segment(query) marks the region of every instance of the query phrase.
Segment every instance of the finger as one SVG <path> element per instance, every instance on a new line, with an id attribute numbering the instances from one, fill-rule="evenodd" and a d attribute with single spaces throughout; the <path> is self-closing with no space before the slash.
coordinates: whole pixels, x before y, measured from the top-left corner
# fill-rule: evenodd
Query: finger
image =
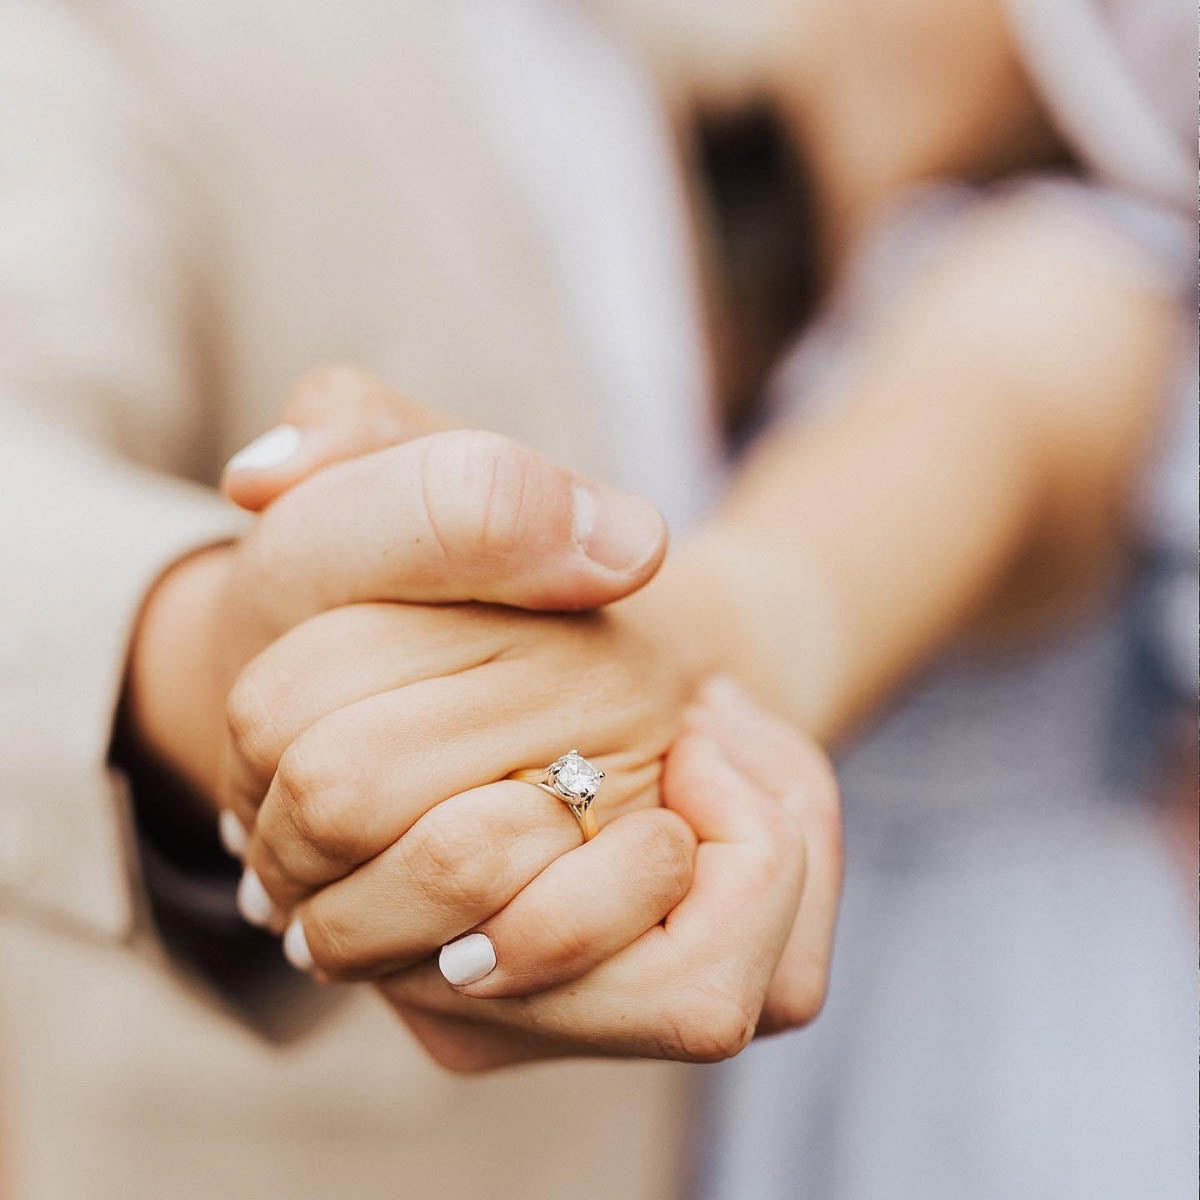
<path id="1" fill-rule="evenodd" d="M 254 822 L 246 859 L 279 907 L 288 910 L 311 891 L 339 879 L 398 840 L 418 818 L 446 798 L 523 770 L 539 768 L 555 759 L 574 731 L 560 717 L 562 695 L 547 682 L 531 677 L 526 663 L 500 659 L 456 675 L 422 681 L 339 709 L 309 727 L 283 754 Z M 625 732 L 622 714 L 614 709 L 589 718 L 588 740 L 579 743 L 601 769 L 613 768 L 596 805 L 600 822 L 626 807 L 649 804 L 660 769 L 656 761 L 635 769 L 604 750 L 620 743 Z M 514 710 L 512 697 L 521 696 L 522 704 Z"/>
<path id="2" fill-rule="evenodd" d="M 446 1069 L 462 1073 L 492 1070 L 531 1061 L 559 1057 L 571 1051 L 554 1041 L 517 1031 L 498 1029 L 482 1022 L 430 1013 L 408 1006 L 396 1004 L 394 1008 L 433 1059 Z"/>
<path id="3" fill-rule="evenodd" d="M 346 877 L 312 895 L 295 912 L 286 948 L 295 966 L 312 967 L 332 979 L 361 979 L 400 969 L 437 951 L 443 944 L 498 912 L 555 859 L 580 844 L 579 826 L 563 804 L 531 784 L 503 780 L 453 796 L 428 811 L 391 847 Z"/>
<path id="4" fill-rule="evenodd" d="M 451 622 L 445 609 L 387 604 L 362 604 L 340 607 L 309 619 L 269 645 L 242 671 L 228 697 L 217 791 L 219 806 L 232 812 L 249 829 L 286 748 L 323 716 L 375 695 L 427 679 L 458 674 L 489 661 L 506 643 L 494 612 L 470 606 L 457 610 Z M 296 687 L 297 664 L 303 664 L 306 686 Z"/>
<path id="5" fill-rule="evenodd" d="M 691 883 L 696 837 L 680 816 L 663 809 L 648 809 L 612 821 L 594 839 L 555 859 L 504 908 L 470 933 L 444 946 L 439 957 L 439 967 L 446 980 L 471 996 L 486 997 L 528 995 L 578 977 L 618 952 L 660 921 L 681 901 Z"/>
<path id="6" fill-rule="evenodd" d="M 451 427 L 454 423 L 406 398 L 377 377 L 351 366 L 330 366 L 307 373 L 294 386 L 284 406 L 280 423 L 235 454 L 226 466 L 220 487 L 233 502 L 257 512 L 284 492 L 326 465 Z"/>
<path id="7" fill-rule="evenodd" d="M 797 816 L 806 845 L 806 876 L 797 917 L 768 990 L 762 1031 L 795 1027 L 813 1020 L 822 1008 L 827 990 L 843 873 L 842 826 L 837 784 L 827 759 L 814 744 L 757 704 L 740 686 L 725 678 L 706 683 L 696 704 L 684 715 L 687 727 L 707 731 L 735 764 Z"/>
<path id="8" fill-rule="evenodd" d="M 692 889 L 664 923 L 664 933 L 685 958 L 703 945 L 720 959 L 739 964 L 744 979 L 762 972 L 764 990 L 793 921 L 805 879 L 806 855 L 800 827 L 792 814 L 729 761 L 716 742 L 693 732 L 683 732 L 667 757 L 662 784 L 662 804 L 682 817 L 700 838 Z M 755 930 L 758 938 L 747 938 L 747 930 Z"/>
<path id="9" fill-rule="evenodd" d="M 814 1020 L 823 1008 L 828 991 L 835 934 L 842 887 L 843 859 L 840 819 L 822 819 L 803 823 L 806 852 L 806 874 L 798 912 L 768 988 L 760 1031 L 765 1033 L 802 1026 Z"/>
<path id="10" fill-rule="evenodd" d="M 521 608 L 568 610 L 601 606 L 636 590 L 656 572 L 666 548 L 665 525 L 647 501 L 577 477 L 510 439 L 477 431 L 452 431 L 422 438 L 331 466 L 295 486 L 270 506 L 243 545 L 246 566 L 273 619 L 282 630 L 319 611 L 360 600 L 487 601 Z"/>
<path id="11" fill-rule="evenodd" d="M 816 743 L 790 724 L 757 703 L 743 687 L 729 676 L 716 676 L 706 681 L 685 716 L 686 724 L 710 737 L 733 765 L 761 788 L 782 800 L 785 795 L 812 803 L 823 803 L 832 800 L 832 807 L 837 808 L 837 784 L 828 758 Z M 789 786 L 797 781 L 805 786 L 798 790 Z"/>
<path id="12" fill-rule="evenodd" d="M 451 1016 L 477 1020 L 555 1040 L 577 1052 L 640 1055 L 695 1061 L 718 1061 L 740 1051 L 754 1031 L 768 979 L 791 928 L 803 880 L 803 856 L 787 823 L 778 823 L 779 805 L 733 768 L 708 739 L 692 734 L 683 736 L 671 752 L 663 791 L 677 811 L 691 813 L 711 839 L 698 846 L 691 890 L 664 922 L 581 978 L 529 997 L 480 999 L 449 986 L 434 965 L 425 963 L 380 982 L 391 1001 Z"/>

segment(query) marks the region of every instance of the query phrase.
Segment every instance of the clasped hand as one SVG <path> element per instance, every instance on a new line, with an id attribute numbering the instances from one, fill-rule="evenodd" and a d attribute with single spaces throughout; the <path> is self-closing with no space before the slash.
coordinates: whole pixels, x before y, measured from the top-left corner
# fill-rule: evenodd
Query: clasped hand
<path id="1" fill-rule="evenodd" d="M 584 482 L 498 435 L 442 429 L 365 376 L 343 370 L 309 376 L 288 404 L 293 451 L 285 462 L 232 464 L 225 487 L 244 506 L 263 510 L 250 534 L 210 565 L 227 711 L 219 753 L 191 773 L 205 777 L 246 864 L 240 899 L 247 917 L 283 932 L 290 959 L 324 980 L 373 980 L 439 1062 L 464 1070 L 559 1054 L 633 1054 L 708 1062 L 735 1054 L 755 1033 L 806 1023 L 823 1003 L 841 874 L 837 789 L 821 752 L 726 681 L 702 684 L 661 626 L 663 607 L 618 602 L 654 577 L 666 548 L 661 519 L 643 502 Z M 566 805 L 510 774 L 544 766 L 573 746 L 607 772 L 596 803 L 601 832 L 587 844 Z"/>

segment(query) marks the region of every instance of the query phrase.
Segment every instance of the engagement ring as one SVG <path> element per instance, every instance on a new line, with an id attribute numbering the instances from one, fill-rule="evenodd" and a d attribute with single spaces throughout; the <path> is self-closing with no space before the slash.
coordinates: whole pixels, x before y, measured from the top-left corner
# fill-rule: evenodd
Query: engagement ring
<path id="1" fill-rule="evenodd" d="M 536 785 L 565 803 L 579 824 L 586 841 L 594 837 L 598 830 L 594 813 L 591 808 L 600 781 L 605 778 L 605 772 L 596 768 L 573 748 L 569 753 L 561 756 L 547 768 L 542 779 Z"/>

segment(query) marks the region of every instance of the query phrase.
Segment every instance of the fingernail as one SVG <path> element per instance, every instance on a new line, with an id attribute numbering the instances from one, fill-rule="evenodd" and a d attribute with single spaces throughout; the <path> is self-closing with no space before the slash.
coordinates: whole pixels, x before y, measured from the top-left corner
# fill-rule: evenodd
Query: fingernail
<path id="1" fill-rule="evenodd" d="M 482 933 L 471 933 L 445 945 L 439 954 L 439 968 L 444 978 L 452 985 L 463 986 L 476 982 L 488 975 L 495 968 L 497 960 L 494 947 L 489 937 Z"/>
<path id="2" fill-rule="evenodd" d="M 227 472 L 266 470 L 280 466 L 294 455 L 300 444 L 302 436 L 301 430 L 293 425 L 284 424 L 267 431 L 232 456 L 225 467 Z"/>
<path id="3" fill-rule="evenodd" d="M 228 854 L 239 860 L 243 860 L 248 842 L 248 834 L 241 821 L 232 810 L 222 809 L 219 814 L 218 821 L 218 831 L 221 843 Z"/>
<path id="4" fill-rule="evenodd" d="M 286 959 L 298 970 L 304 972 L 310 971 L 314 963 L 301 919 L 297 916 L 289 924 L 283 939 L 283 948 Z"/>
<path id="5" fill-rule="evenodd" d="M 237 890 L 237 907 L 244 920 L 253 925 L 260 927 L 269 926 L 275 914 L 274 905 L 256 872 L 251 868 L 247 868 L 243 874 Z"/>
<path id="6" fill-rule="evenodd" d="M 605 487 L 576 484 L 573 490 L 573 538 L 588 557 L 606 569 L 619 572 L 631 572 L 645 564 L 659 552 L 664 536 L 664 521 L 654 506 L 639 497 Z"/>

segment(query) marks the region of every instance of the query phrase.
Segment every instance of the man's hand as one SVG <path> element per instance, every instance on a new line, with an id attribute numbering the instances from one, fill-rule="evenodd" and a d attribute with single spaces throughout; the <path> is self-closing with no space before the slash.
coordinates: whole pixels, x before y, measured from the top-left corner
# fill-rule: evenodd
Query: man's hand
<path id="1" fill-rule="evenodd" d="M 714 686 L 687 716 L 687 729 L 668 757 L 662 809 L 630 814 L 594 841 L 560 855 L 474 932 L 490 941 L 496 968 L 474 982 L 452 987 L 429 960 L 385 979 L 381 989 L 437 1059 L 458 1069 L 480 1069 L 531 1058 L 584 1053 L 638 1054 L 711 1062 L 736 1052 L 753 1033 L 801 1025 L 815 1016 L 823 1001 L 840 879 L 840 831 L 836 787 L 821 752 L 728 686 Z M 247 507 L 266 511 L 240 553 L 202 556 L 164 581 L 196 587 L 206 574 L 222 580 L 215 595 L 238 603 L 222 625 L 241 637 L 234 659 L 319 612 L 355 602 L 366 593 L 385 598 L 445 601 L 466 596 L 534 608 L 572 608 L 605 603 L 635 590 L 655 573 L 664 549 L 658 515 L 643 524 L 642 551 L 615 564 L 599 515 L 611 514 L 618 543 L 637 524 L 616 506 L 633 498 L 611 496 L 493 435 L 428 432 L 428 420 L 368 379 L 337 372 L 309 379 L 302 404 L 289 409 L 287 425 L 252 452 L 231 462 L 224 486 Z M 650 889 L 612 886 L 655 843 L 670 850 Z M 323 424 L 313 389 L 335 402 L 335 415 Z M 556 929 L 582 953 L 554 956 Z M 427 466 L 445 453 L 454 485 Z M 508 518 L 497 527 L 493 505 L 508 498 Z M 348 947 L 370 922 L 344 929 Z M 578 919 L 569 930 L 558 930 L 568 909 Z M 693 837 L 700 842 L 689 869 L 684 869 Z M 393 511 L 400 511 L 399 536 L 388 525 Z M 582 487 L 585 519 L 581 538 L 578 504 Z"/>
<path id="2" fill-rule="evenodd" d="M 128 703 L 135 737 L 210 798 L 217 798 L 219 756 L 225 733 L 225 701 L 236 675 L 254 655 L 289 629 L 319 612 L 360 600 L 487 601 L 535 609 L 595 608 L 635 591 L 655 574 L 665 551 L 665 526 L 654 508 L 640 499 L 582 479 L 527 448 L 495 434 L 453 430 L 427 432 L 436 422 L 368 377 L 340 369 L 307 376 L 285 409 L 285 424 L 311 432 L 291 466 L 280 462 L 253 481 L 245 469 L 231 469 L 226 487 L 249 503 L 265 503 L 273 486 L 294 485 L 268 505 L 244 541 L 188 558 L 167 573 L 150 597 L 138 625 L 131 656 Z"/>
<path id="3" fill-rule="evenodd" d="M 611 921 L 610 898 L 583 865 L 573 873 L 571 859 L 586 857 L 604 836 L 562 856 L 492 920 L 481 925 L 494 946 L 495 969 L 476 983 L 452 987 L 430 961 L 384 980 L 378 986 L 437 1061 L 454 1070 L 478 1071 L 534 1059 L 567 1055 L 635 1055 L 699 1062 L 714 1062 L 737 1054 L 753 1036 L 805 1025 L 819 1013 L 826 995 L 842 872 L 840 808 L 836 783 L 825 756 L 810 740 L 764 711 L 728 680 L 710 685 L 687 714 L 684 732 L 668 756 L 663 786 L 664 804 L 687 821 L 698 840 L 691 889 L 664 919 L 579 978 L 540 991 L 524 987 L 504 968 L 524 964 L 526 940 L 548 947 L 558 931 L 568 942 L 603 937 Z"/>

